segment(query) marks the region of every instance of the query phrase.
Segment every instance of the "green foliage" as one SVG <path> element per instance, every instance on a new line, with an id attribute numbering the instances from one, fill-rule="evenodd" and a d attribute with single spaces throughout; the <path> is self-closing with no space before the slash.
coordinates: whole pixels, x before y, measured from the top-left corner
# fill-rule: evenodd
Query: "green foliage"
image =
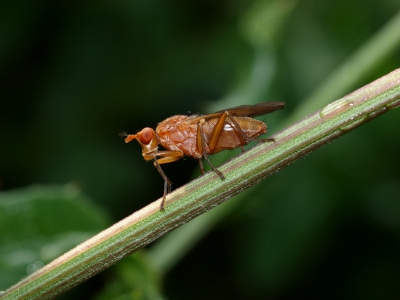
<path id="1" fill-rule="evenodd" d="M 0 289 L 5 289 L 33 272 L 110 225 L 109 217 L 107 213 L 92 202 L 75 187 L 71 185 L 61 186 L 33 186 L 0 193 L 0 230 L 1 234 L 0 251 Z"/>
<path id="2" fill-rule="evenodd" d="M 128 300 L 163 299 L 159 292 L 160 288 L 159 276 L 155 270 L 151 266 L 151 262 L 143 251 L 139 251 L 118 263 L 113 270 L 115 276 L 107 279 L 107 284 L 105 288 L 94 300 Z"/>

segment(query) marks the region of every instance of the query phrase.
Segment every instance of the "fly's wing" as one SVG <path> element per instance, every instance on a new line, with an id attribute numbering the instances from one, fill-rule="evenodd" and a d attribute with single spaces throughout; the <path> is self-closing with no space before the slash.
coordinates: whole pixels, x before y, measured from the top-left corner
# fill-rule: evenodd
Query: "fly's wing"
<path id="1" fill-rule="evenodd" d="M 232 116 L 245 117 L 245 116 L 250 117 L 254 117 L 270 113 L 277 110 L 282 109 L 286 106 L 284 102 L 264 102 L 254 105 L 243 105 L 228 109 L 219 111 L 215 113 L 224 113 L 222 112 L 228 111 Z"/>
<path id="2" fill-rule="evenodd" d="M 187 120 L 192 123 L 198 122 L 201 118 L 207 120 L 212 118 L 216 118 L 226 111 L 228 111 L 232 116 L 241 117 L 254 117 L 266 114 L 281 109 L 285 107 L 285 102 L 263 102 L 255 105 L 243 105 L 219 111 L 209 114 L 200 116 L 198 115 L 189 116 Z"/>

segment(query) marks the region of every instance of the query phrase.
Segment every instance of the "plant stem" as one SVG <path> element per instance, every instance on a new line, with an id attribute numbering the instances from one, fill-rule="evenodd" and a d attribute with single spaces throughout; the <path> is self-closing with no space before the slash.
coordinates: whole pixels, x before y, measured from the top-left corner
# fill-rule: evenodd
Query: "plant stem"
<path id="1" fill-rule="evenodd" d="M 180 188 L 168 195 L 164 211 L 159 210 L 160 199 L 136 212 L 73 249 L 18 283 L 1 295 L 0 299 L 50 299 L 61 294 L 93 276 L 128 255 L 147 245 L 156 239 L 225 201 L 298 159 L 383 113 L 400 106 L 400 68 L 320 110 L 283 130 L 274 136 L 276 142 L 261 144 L 219 167 L 226 177 L 223 182 L 215 172 L 210 172 Z"/>
<path id="2" fill-rule="evenodd" d="M 278 124 L 289 124 L 300 119 L 305 115 L 323 106 L 346 93 L 358 84 L 397 50 L 400 43 L 400 12 L 398 12 L 375 34 L 362 44 L 351 56 L 338 66 L 326 80 L 308 97 L 300 101 L 294 112 Z M 240 203 L 240 198 L 247 197 L 242 194 L 234 198 L 239 200 L 215 209 L 176 231 L 159 241 L 149 249 L 153 264 L 165 273 L 192 247 L 232 210 Z M 214 103 L 209 111 L 214 111 L 243 104 L 240 99 L 250 99 L 248 103 L 254 103 L 261 101 L 259 97 L 264 94 L 271 79 L 274 63 L 272 59 L 268 59 L 271 49 L 267 48 L 256 49 L 253 70 L 246 84 L 239 89 Z"/>
<path id="3" fill-rule="evenodd" d="M 377 69 L 387 58 L 393 56 L 393 53 L 398 50 L 400 43 L 400 10 L 375 34 L 362 45 L 353 54 L 337 67 L 323 83 L 308 97 L 302 101 L 303 105 L 298 108 L 292 118 L 293 120 L 297 120 L 303 117 L 305 113 L 312 111 L 317 107 L 324 105 L 333 99 L 340 97 L 355 87 L 373 71 Z"/>

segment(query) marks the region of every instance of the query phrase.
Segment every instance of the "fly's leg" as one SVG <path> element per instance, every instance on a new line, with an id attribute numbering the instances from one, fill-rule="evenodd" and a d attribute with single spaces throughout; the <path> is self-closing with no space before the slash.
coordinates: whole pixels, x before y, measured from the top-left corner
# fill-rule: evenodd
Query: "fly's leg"
<path id="1" fill-rule="evenodd" d="M 172 183 L 165 174 L 160 165 L 161 164 L 173 162 L 183 157 L 183 153 L 179 151 L 159 151 L 154 154 L 154 165 L 164 180 L 164 189 L 163 198 L 160 205 L 160 209 L 164 211 L 164 206 L 166 198 L 166 195 L 171 192 Z"/>
<path id="2" fill-rule="evenodd" d="M 203 155 L 211 167 L 220 177 L 223 181 L 225 178 L 225 177 L 222 172 L 221 172 L 215 167 L 214 166 L 209 159 L 207 154 L 203 153 Z M 202 158 L 198 158 L 200 170 L 202 174 L 200 175 L 204 175 L 205 173 L 204 164 L 203 166 Z"/>
<path id="3" fill-rule="evenodd" d="M 276 140 L 273 138 L 267 138 L 263 139 L 253 138 L 249 138 L 243 131 L 240 126 L 236 121 L 230 114 L 227 110 L 223 113 L 226 114 L 227 117 L 229 117 L 229 121 L 230 125 L 234 127 L 234 129 L 238 132 L 245 143 L 247 144 L 254 141 L 257 142 L 273 142 Z M 242 150 L 244 153 L 243 149 L 242 147 Z"/>
<path id="4" fill-rule="evenodd" d="M 246 145 L 247 144 L 251 141 L 257 141 L 257 139 L 252 139 L 247 136 L 243 131 L 240 126 L 236 121 L 230 114 L 227 110 L 220 115 L 220 116 L 216 124 L 215 125 L 210 137 L 209 142 L 209 152 L 212 154 L 215 150 L 219 140 L 220 135 L 224 128 L 225 124 L 229 124 L 239 135 L 239 137 L 241 140 L 242 145 Z M 243 153 L 245 151 L 244 150 L 242 146 L 241 147 Z"/>
<path id="5" fill-rule="evenodd" d="M 202 175 L 206 174 L 205 173 L 204 166 L 203 165 L 202 158 L 199 158 L 198 161 L 199 161 L 199 165 Z"/>
<path id="6" fill-rule="evenodd" d="M 157 160 L 154 160 L 154 164 L 160 174 L 164 180 L 164 190 L 162 202 L 161 201 L 160 208 L 162 210 L 164 210 L 164 205 L 166 198 L 167 193 L 170 193 L 171 191 L 172 183 L 165 174 L 162 169 L 160 165 Z"/>
<path id="7" fill-rule="evenodd" d="M 220 176 L 221 180 L 222 180 L 226 179 L 222 172 L 219 171 L 210 161 L 206 152 L 205 136 L 204 132 L 203 127 L 202 127 L 205 121 L 203 118 L 199 123 L 197 129 L 198 127 L 197 134 L 197 140 L 198 148 L 203 157 L 204 157 L 213 170 L 215 172 Z M 204 174 L 204 170 L 202 162 L 200 164 L 200 168 Z M 199 163 L 201 159 L 200 157 L 199 161 Z"/>

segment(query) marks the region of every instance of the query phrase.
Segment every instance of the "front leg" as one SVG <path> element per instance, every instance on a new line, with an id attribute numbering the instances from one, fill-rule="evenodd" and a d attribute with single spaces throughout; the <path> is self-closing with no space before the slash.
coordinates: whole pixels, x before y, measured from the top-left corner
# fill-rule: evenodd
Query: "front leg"
<path id="1" fill-rule="evenodd" d="M 159 151 L 154 154 L 154 165 L 157 169 L 164 180 L 164 192 L 162 201 L 160 205 L 160 209 L 164 211 L 164 205 L 166 198 L 167 193 L 170 193 L 172 184 L 171 182 L 165 174 L 160 165 L 161 164 L 169 163 L 178 160 L 184 156 L 182 152 L 178 151 L 170 151 L 167 150 L 163 151 Z"/>

